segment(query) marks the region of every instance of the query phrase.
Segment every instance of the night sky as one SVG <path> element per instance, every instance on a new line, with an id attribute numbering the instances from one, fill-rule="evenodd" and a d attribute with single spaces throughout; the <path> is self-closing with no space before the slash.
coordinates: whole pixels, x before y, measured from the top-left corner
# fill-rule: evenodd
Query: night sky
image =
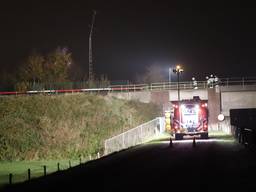
<path id="1" fill-rule="evenodd" d="M 111 80 L 122 80 L 126 79 L 133 80 L 137 74 L 143 73 L 146 67 L 153 64 L 161 66 L 168 81 L 168 68 L 180 63 L 185 71 L 182 78 L 189 81 L 193 75 L 199 79 L 203 79 L 210 74 L 214 74 L 220 77 L 231 77 L 256 76 L 255 23 L 254 13 L 256 9 L 251 6 L 245 7 L 236 0 L 225 3 L 221 0 L 219 5 L 216 1 L 199 2 L 193 1 L 117 1 L 68 1 L 33 1 L 14 1 L 0 5 L 0 19 L 1 27 L 0 36 L 1 58 L 0 62 L 1 70 L 16 70 L 18 65 L 33 51 L 44 53 L 54 50 L 59 46 L 67 46 L 73 54 L 74 60 L 87 74 L 88 68 L 88 38 L 93 8 L 98 11 L 95 22 L 95 29 L 93 37 L 93 45 L 94 73 L 99 74 L 107 74 Z"/>

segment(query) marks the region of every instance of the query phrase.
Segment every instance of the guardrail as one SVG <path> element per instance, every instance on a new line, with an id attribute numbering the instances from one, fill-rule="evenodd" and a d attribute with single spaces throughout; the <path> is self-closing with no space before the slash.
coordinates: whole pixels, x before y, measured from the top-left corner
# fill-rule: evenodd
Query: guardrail
<path id="1" fill-rule="evenodd" d="M 155 82 L 157 83 L 143 84 L 139 84 L 117 85 L 109 85 L 108 87 L 102 88 L 88 88 L 74 89 L 44 90 L 33 90 L 20 92 L 18 91 L 0 92 L 0 95 L 17 95 L 45 93 L 48 94 L 68 93 L 87 92 L 111 92 L 118 91 L 123 92 L 148 91 L 171 90 L 177 90 L 178 88 L 178 83 L 176 82 Z M 192 89 L 202 89 L 211 88 L 215 86 L 222 86 L 226 87 L 235 85 L 238 86 L 256 86 L 256 78 L 220 78 L 219 77 L 218 82 L 210 83 L 210 84 L 206 81 L 197 81 L 196 86 L 193 83 L 193 81 L 189 81 L 179 82 L 179 86 L 181 90 Z"/>
<path id="2" fill-rule="evenodd" d="M 252 85 L 256 85 L 256 79 L 250 78 L 251 79 L 245 78 L 240 79 L 236 78 L 223 78 L 223 80 L 222 78 L 218 84 L 222 86 L 229 86 L 236 85 L 245 86 Z"/>
<path id="3" fill-rule="evenodd" d="M 106 155 L 116 151 L 119 151 L 126 148 L 140 144 L 144 142 L 148 139 L 163 132 L 164 132 L 164 121 L 163 117 L 159 117 L 155 119 L 143 124 L 138 126 L 123 133 L 106 140 L 104 144 L 104 154 Z"/>

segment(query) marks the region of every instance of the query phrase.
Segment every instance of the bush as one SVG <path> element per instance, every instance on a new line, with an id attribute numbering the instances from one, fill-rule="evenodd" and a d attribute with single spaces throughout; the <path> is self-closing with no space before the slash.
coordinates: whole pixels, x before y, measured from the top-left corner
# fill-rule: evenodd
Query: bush
<path id="1" fill-rule="evenodd" d="M 18 160 L 23 159 L 28 160 L 70 158 L 76 159 L 82 156 L 86 156 L 103 150 L 103 144 L 104 140 L 154 118 L 160 114 L 160 108 L 152 104 L 147 104 L 131 101 L 120 100 L 106 96 L 105 97 L 92 94 L 71 94 L 69 95 L 48 95 L 18 96 L 0 97 L 0 160 Z"/>

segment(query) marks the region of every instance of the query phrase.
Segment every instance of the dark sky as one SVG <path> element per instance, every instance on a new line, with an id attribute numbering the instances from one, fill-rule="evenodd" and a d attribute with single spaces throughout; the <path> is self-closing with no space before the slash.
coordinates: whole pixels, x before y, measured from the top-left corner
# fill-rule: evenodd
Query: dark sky
<path id="1" fill-rule="evenodd" d="M 68 1 L 28 1 L 11 1 L 7 4 L 0 4 L 0 18 L 1 27 L 0 36 L 1 58 L 0 63 L 1 69 L 14 69 L 34 50 L 41 53 L 46 53 L 53 50 L 59 46 L 67 46 L 73 54 L 75 62 L 81 66 L 84 71 L 88 71 L 88 42 L 89 28 L 93 9 L 97 10 L 93 40 L 94 73 L 99 74 L 107 74 L 112 80 L 133 79 L 136 74 L 141 74 L 148 65 L 156 64 L 160 66 L 168 79 L 168 67 L 181 63 L 185 71 L 182 78 L 189 79 L 193 76 L 203 79 L 207 75 L 213 73 L 220 77 L 231 77 L 256 76 L 255 57 L 255 26 L 254 8 L 250 6 L 246 7 L 237 0 L 223 3 L 227 1 L 206 1 L 164 1 L 120 1 Z"/>

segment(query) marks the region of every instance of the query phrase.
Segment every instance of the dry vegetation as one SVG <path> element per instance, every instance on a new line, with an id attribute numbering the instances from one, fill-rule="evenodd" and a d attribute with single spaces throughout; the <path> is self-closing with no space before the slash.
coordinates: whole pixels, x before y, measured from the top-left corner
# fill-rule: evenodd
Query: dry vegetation
<path id="1" fill-rule="evenodd" d="M 81 156 L 85 156 L 96 153 L 103 150 L 103 141 L 108 138 L 130 128 L 134 127 L 159 115 L 160 108 L 152 104 L 145 104 L 134 101 L 129 101 L 121 100 L 106 96 L 101 96 L 93 94 L 72 94 L 68 95 L 49 95 L 20 96 L 0 97 L 0 160 L 20 160 L 59 159 L 66 158 L 75 159 Z"/>

